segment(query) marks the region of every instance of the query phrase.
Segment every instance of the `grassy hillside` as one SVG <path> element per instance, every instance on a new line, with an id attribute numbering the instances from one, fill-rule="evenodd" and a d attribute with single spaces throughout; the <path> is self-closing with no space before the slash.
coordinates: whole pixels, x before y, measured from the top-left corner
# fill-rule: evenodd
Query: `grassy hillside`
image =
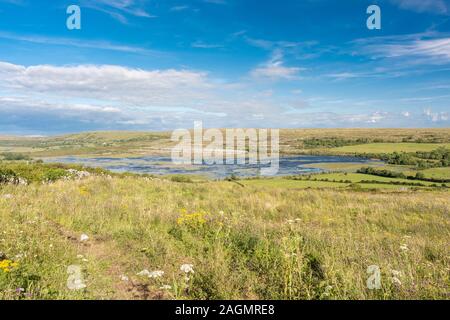
<path id="1" fill-rule="evenodd" d="M 0 136 L 0 152 L 20 152 L 35 157 L 74 155 L 87 156 L 106 156 L 110 157 L 131 156 L 139 156 L 151 154 L 170 154 L 170 148 L 175 143 L 170 141 L 171 132 L 141 132 L 111 131 L 109 132 L 90 132 L 52 137 L 33 138 Z M 344 153 L 353 152 L 345 149 L 341 152 L 340 147 L 359 145 L 356 149 L 358 153 L 371 153 L 373 142 L 377 147 L 381 143 L 390 143 L 386 146 L 380 147 L 375 152 L 390 152 L 392 143 L 409 143 L 408 152 L 422 151 L 426 144 L 433 146 L 450 143 L 450 129 L 281 129 L 280 134 L 280 149 L 283 154 L 314 153 Z"/>
<path id="2" fill-rule="evenodd" d="M 448 241 L 450 233 L 448 192 L 434 191 L 403 192 L 399 193 L 342 191 L 330 189 L 318 190 L 293 190 L 276 186 L 242 186 L 234 182 L 180 183 L 158 179 L 119 176 L 115 177 L 94 175 L 81 180 L 58 180 L 54 184 L 0 185 L 0 218 L 3 230 L 0 241 L 3 263 L 0 268 L 0 299 L 130 298 L 147 299 L 197 298 L 204 299 L 393 299 L 449 298 L 449 272 Z M 75 291 L 67 289 L 68 265 L 80 265 L 87 288 Z M 381 270 L 382 290 L 370 290 L 366 288 L 367 267 L 377 264 Z M 151 277 L 137 274 L 144 270 L 165 272 L 162 276 Z M 186 273 L 179 268 L 184 264 L 191 264 L 195 273 Z M 85 243 L 80 241 L 81 233 L 90 237 Z"/>

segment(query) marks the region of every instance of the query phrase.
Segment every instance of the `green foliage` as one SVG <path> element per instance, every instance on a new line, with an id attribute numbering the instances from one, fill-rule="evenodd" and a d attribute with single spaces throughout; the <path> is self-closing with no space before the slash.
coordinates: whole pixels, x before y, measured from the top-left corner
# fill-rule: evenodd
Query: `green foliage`
<path id="1" fill-rule="evenodd" d="M 9 161 L 29 160 L 31 160 L 31 158 L 27 155 L 26 155 L 19 153 L 2 153 L 4 154 L 0 154 L 0 156 L 2 156 L 4 160 Z"/>
<path id="2" fill-rule="evenodd" d="M 193 182 L 191 178 L 189 176 L 185 175 L 174 175 L 170 177 L 170 180 L 174 182 L 185 183 L 191 183 Z"/>

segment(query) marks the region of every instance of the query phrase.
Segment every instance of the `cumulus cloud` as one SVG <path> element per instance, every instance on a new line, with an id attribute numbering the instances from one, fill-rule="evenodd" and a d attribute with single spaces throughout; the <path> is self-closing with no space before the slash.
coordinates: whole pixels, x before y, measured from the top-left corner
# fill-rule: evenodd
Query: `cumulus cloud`
<path id="1" fill-rule="evenodd" d="M 393 126 L 403 125 L 399 120 L 415 123 L 417 117 L 383 112 L 328 112 L 325 108 L 334 108 L 334 105 L 318 101 L 308 103 L 299 97 L 281 98 L 271 89 L 256 91 L 240 83 L 228 83 L 212 78 L 207 72 L 191 70 L 146 70 L 110 65 L 72 65 L 64 66 L 44 65 L 24 66 L 0 61 L 0 132 L 18 132 L 32 134 L 47 134 L 91 130 L 129 129 L 140 130 L 166 130 L 191 127 L 194 121 L 203 120 L 206 127 L 278 127 L 282 128 L 297 127 Z M 437 113 L 430 110 L 418 115 L 430 123 L 445 125 L 449 115 L 443 112 Z M 281 75 L 281 79 L 291 79 L 298 71 Z M 257 74 L 276 78 L 280 80 L 280 73 Z M 271 62 L 275 64 L 283 57 L 275 55 Z M 321 108 L 321 112 L 307 112 L 315 108 Z"/>
<path id="2" fill-rule="evenodd" d="M 186 70 L 155 70 L 149 71 L 109 65 L 100 65 L 57 66 L 45 65 L 29 66 L 29 67 L 0 62 L 0 87 L 28 92 L 46 93 L 50 95 L 61 96 L 72 98 L 89 98 L 138 105 L 171 105 L 175 106 L 186 100 L 204 98 L 211 87 L 206 73 Z"/>

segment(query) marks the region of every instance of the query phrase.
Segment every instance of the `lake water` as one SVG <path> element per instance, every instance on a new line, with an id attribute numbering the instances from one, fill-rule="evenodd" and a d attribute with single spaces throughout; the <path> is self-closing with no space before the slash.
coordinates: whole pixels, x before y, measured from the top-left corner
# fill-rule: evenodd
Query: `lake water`
<path id="1" fill-rule="evenodd" d="M 114 172 L 125 172 L 142 173 L 158 175 L 179 174 L 188 174 L 205 175 L 214 178 L 222 178 L 233 175 L 245 177 L 258 176 L 260 171 L 261 167 L 269 167 L 260 165 L 239 165 L 235 164 L 229 165 L 174 165 L 171 161 L 170 157 L 156 156 L 148 156 L 137 158 L 88 158 L 70 157 L 47 158 L 44 162 L 54 162 L 76 164 L 81 164 L 90 167 L 98 167 L 110 170 Z M 363 164 L 374 161 L 369 159 L 340 156 L 316 156 L 301 155 L 297 156 L 280 157 L 278 175 L 290 175 L 314 173 L 325 171 L 320 165 L 326 163 L 358 163 Z M 317 169 L 306 166 L 319 164 Z"/>

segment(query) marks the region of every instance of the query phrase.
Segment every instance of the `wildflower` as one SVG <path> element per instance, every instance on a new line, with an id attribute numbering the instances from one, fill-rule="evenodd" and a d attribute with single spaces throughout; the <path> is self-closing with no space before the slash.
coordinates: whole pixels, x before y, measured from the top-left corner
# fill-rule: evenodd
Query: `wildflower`
<path id="1" fill-rule="evenodd" d="M 392 277 L 391 280 L 393 283 L 393 284 L 401 286 L 399 285 L 402 285 L 401 281 L 396 277 Z"/>
<path id="2" fill-rule="evenodd" d="M 125 275 L 121 275 L 120 278 L 121 282 L 122 281 L 128 282 L 129 280 L 129 278 Z"/>
<path id="3" fill-rule="evenodd" d="M 406 244 L 402 244 L 400 247 L 401 250 L 404 251 L 408 251 L 409 249 L 407 245 Z"/>
<path id="4" fill-rule="evenodd" d="M 329 297 L 331 294 L 331 292 L 333 288 L 331 285 L 327 285 L 325 288 L 324 292 L 322 294 L 323 297 Z"/>
<path id="5" fill-rule="evenodd" d="M 79 188 L 79 193 L 84 196 L 88 195 L 89 194 L 89 190 L 86 188 L 88 187 L 82 186 Z"/>
<path id="6" fill-rule="evenodd" d="M 80 241 L 83 242 L 85 242 L 89 240 L 89 236 L 85 234 L 82 234 L 80 237 Z"/>
<path id="7" fill-rule="evenodd" d="M 146 277 L 150 276 L 150 274 L 149 270 L 145 269 L 136 274 L 139 276 L 148 276 Z"/>
<path id="8" fill-rule="evenodd" d="M 185 210 L 187 209 L 183 209 L 182 211 L 181 209 L 181 214 L 177 220 L 177 224 L 180 225 L 184 225 L 196 227 L 194 226 L 201 226 L 205 224 L 206 222 L 206 218 L 205 220 L 206 213 L 202 211 L 199 212 L 189 213 Z"/>
<path id="9" fill-rule="evenodd" d="M 164 275 L 164 271 L 158 270 L 156 271 L 149 272 L 151 273 L 147 276 L 150 278 L 158 278 L 163 276 Z"/>
<path id="10" fill-rule="evenodd" d="M 17 288 L 16 291 L 16 293 L 20 294 L 21 293 L 25 291 L 25 289 L 23 288 Z"/>
<path id="11" fill-rule="evenodd" d="M 159 288 L 163 290 L 169 290 L 173 288 L 169 285 L 164 285 Z"/>
<path id="12" fill-rule="evenodd" d="M 400 277 L 402 276 L 402 272 L 400 271 L 395 270 L 391 270 L 392 275 L 395 277 Z"/>
<path id="13" fill-rule="evenodd" d="M 181 264 L 180 270 L 188 274 L 189 273 L 194 273 L 193 266 L 192 264 L 183 264 L 182 266 Z"/>
<path id="14" fill-rule="evenodd" d="M 5 259 L 0 261 L 0 270 L 1 270 L 5 273 L 7 273 L 11 271 L 13 269 L 17 267 L 18 267 L 19 264 L 16 262 L 10 261 L 12 260 Z"/>

